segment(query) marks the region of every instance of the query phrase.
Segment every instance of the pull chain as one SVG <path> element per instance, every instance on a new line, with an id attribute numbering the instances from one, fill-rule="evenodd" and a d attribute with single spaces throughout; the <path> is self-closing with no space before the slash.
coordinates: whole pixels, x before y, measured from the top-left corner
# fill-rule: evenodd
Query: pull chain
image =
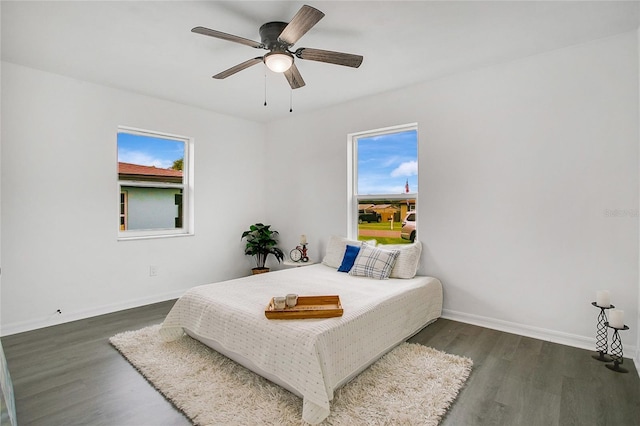
<path id="1" fill-rule="evenodd" d="M 264 105 L 266 108 L 267 104 L 267 75 L 266 66 L 265 64 L 264 71 Z"/>
<path id="2" fill-rule="evenodd" d="M 292 112 L 293 111 L 292 106 L 292 99 L 293 89 L 290 89 L 290 111 L 288 112 Z"/>

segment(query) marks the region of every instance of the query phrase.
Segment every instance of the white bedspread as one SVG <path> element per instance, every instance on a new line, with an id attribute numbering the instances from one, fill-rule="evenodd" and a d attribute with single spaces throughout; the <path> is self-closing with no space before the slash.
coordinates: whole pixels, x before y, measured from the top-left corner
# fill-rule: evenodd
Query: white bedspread
<path id="1" fill-rule="evenodd" d="M 334 390 L 372 363 L 389 350 L 440 316 L 442 305 L 442 288 L 437 278 L 417 277 L 407 280 L 401 279 L 379 280 L 351 276 L 324 265 L 313 265 L 304 267 L 267 273 L 193 288 L 178 300 L 164 321 L 160 333 L 166 342 L 182 337 L 184 331 L 213 340 L 227 352 L 241 355 L 303 397 L 302 419 L 312 424 L 319 423 L 329 415 Z M 343 316 L 329 319 L 270 320 L 265 317 L 264 310 L 271 297 L 294 292 L 302 296 L 339 294 L 344 311 Z"/>

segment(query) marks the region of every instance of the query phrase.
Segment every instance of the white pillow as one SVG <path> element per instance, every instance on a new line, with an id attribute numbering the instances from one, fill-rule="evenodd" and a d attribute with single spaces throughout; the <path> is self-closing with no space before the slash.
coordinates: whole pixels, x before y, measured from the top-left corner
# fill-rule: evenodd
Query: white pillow
<path id="1" fill-rule="evenodd" d="M 387 250 L 374 247 L 363 244 L 348 275 L 359 276 L 363 276 L 378 279 L 388 279 L 395 262 L 400 252 L 399 250 Z"/>
<path id="2" fill-rule="evenodd" d="M 347 245 L 361 246 L 363 242 L 362 241 L 352 240 L 342 237 L 336 236 L 331 236 L 327 244 L 325 255 L 322 261 L 322 264 L 338 269 L 340 266 L 344 257 Z M 372 246 L 376 246 L 376 240 L 370 240 L 365 243 Z"/>
<path id="3" fill-rule="evenodd" d="M 379 245 L 378 248 L 398 250 L 401 251 L 391 271 L 390 278 L 400 278 L 407 279 L 412 278 L 416 275 L 419 265 L 422 247 L 421 243 L 417 240 L 410 244 L 384 245 Z"/>

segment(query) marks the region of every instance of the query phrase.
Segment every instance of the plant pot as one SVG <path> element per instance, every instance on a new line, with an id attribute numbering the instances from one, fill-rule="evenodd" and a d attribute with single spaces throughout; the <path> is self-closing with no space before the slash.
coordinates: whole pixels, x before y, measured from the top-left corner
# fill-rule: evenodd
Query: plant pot
<path id="1" fill-rule="evenodd" d="M 259 274 L 266 273 L 270 271 L 270 268 L 265 267 L 259 268 L 257 267 L 252 269 L 252 274 L 254 275 Z"/>

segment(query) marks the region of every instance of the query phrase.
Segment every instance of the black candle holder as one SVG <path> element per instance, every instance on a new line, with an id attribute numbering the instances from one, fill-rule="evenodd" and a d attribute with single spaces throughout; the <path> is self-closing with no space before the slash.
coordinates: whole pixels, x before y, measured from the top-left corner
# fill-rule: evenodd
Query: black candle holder
<path id="1" fill-rule="evenodd" d="M 593 358 L 599 361 L 610 363 L 614 360 L 607 355 L 608 345 L 607 322 L 607 318 L 605 314 L 605 310 L 615 308 L 615 306 L 611 305 L 608 307 L 603 307 L 598 305 L 597 302 L 592 302 L 592 305 L 600 309 L 600 314 L 598 315 L 598 319 L 596 339 L 596 350 L 598 351 L 598 355 L 592 355 Z"/>
<path id="2" fill-rule="evenodd" d="M 309 260 L 309 258 L 307 252 L 307 243 L 301 243 L 302 247 L 301 246 L 302 256 L 301 261 L 304 262 L 308 262 Z"/>
<path id="3" fill-rule="evenodd" d="M 619 366 L 623 363 L 623 348 L 621 340 L 618 331 L 621 330 L 628 330 L 629 328 L 626 324 L 622 328 L 612 327 L 607 321 L 606 326 L 614 330 L 611 346 L 611 357 L 614 365 L 608 364 L 607 363 L 606 367 L 613 371 L 621 373 L 628 373 L 627 369 Z"/>

